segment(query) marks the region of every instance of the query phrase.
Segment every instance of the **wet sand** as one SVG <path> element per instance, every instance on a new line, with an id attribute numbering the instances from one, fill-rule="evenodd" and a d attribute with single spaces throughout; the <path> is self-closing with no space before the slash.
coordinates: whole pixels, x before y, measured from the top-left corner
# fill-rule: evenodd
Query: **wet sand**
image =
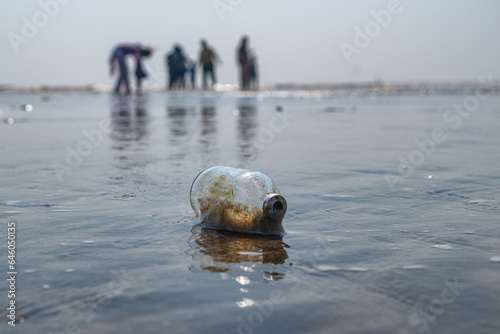
<path id="1" fill-rule="evenodd" d="M 478 99 L 474 87 L 464 92 L 442 93 L 428 91 L 386 94 L 333 94 L 320 90 L 275 90 L 255 92 L 195 92 L 177 93 L 149 92 L 142 96 L 116 97 L 105 93 L 0 94 L 2 158 L 0 165 L 0 214 L 6 236 L 8 221 L 17 225 L 17 314 L 25 320 L 14 327 L 6 325 L 7 283 L 2 279 L 0 302 L 3 306 L 1 333 L 112 333 L 162 332 L 175 333 L 470 333 L 498 333 L 500 294 L 500 251 L 498 221 L 500 217 L 500 133 L 500 99 L 493 91 L 483 90 Z M 289 205 L 283 224 L 287 234 L 281 239 L 219 232 L 199 227 L 189 203 L 190 184 L 200 171 L 219 164 L 261 171 L 273 178 Z M 1 254 L 7 254 L 7 246 L 3 237 Z"/>

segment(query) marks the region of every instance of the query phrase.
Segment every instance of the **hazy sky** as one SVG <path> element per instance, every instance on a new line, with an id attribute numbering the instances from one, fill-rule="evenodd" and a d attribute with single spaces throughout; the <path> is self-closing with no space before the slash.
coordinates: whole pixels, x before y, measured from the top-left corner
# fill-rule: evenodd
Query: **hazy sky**
<path id="1" fill-rule="evenodd" d="M 206 38 L 219 54 L 224 63 L 216 69 L 221 83 L 237 83 L 237 72 L 235 50 L 241 36 L 246 33 L 250 38 L 250 47 L 257 52 L 261 82 L 267 83 L 288 82 L 343 82 L 380 80 L 387 81 L 443 81 L 472 80 L 492 74 L 495 79 L 500 78 L 500 42 L 497 35 L 500 31 L 500 0 L 393 0 L 389 1 L 367 0 L 148 0 L 141 1 L 121 0 L 70 0 L 12 1 L 2 0 L 0 6 L 1 47 L 0 60 L 0 84 L 70 84 L 113 83 L 108 74 L 107 60 L 114 45 L 119 42 L 142 42 L 155 46 L 158 52 L 145 64 L 151 75 L 148 83 L 164 83 L 164 57 L 176 42 L 180 43 L 190 57 L 198 57 L 200 38 Z M 372 12 L 379 13 L 378 24 Z"/>

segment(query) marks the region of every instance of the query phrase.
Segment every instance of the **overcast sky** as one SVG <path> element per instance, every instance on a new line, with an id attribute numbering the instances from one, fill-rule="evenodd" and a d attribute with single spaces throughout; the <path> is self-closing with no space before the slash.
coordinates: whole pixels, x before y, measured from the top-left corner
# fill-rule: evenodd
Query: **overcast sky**
<path id="1" fill-rule="evenodd" d="M 500 0 L 383 0 L 146 0 L 142 1 L 122 0 L 70 0 L 12 1 L 2 0 L 0 6 L 1 47 L 0 58 L 0 84 L 34 85 L 43 84 L 87 84 L 98 83 L 111 84 L 114 80 L 109 77 L 107 61 L 114 44 L 121 42 L 140 42 L 153 45 L 158 52 L 145 64 L 151 74 L 149 83 L 164 83 L 164 57 L 174 43 L 180 43 L 191 58 L 198 58 L 200 38 L 206 38 L 219 54 L 224 63 L 216 70 L 221 83 L 234 83 L 238 81 L 235 52 L 240 38 L 244 33 L 250 37 L 250 46 L 258 56 L 260 76 L 263 83 L 293 82 L 312 83 L 366 81 L 381 80 L 387 82 L 476 80 L 480 76 L 493 75 L 494 79 L 500 78 L 500 19 Z"/>

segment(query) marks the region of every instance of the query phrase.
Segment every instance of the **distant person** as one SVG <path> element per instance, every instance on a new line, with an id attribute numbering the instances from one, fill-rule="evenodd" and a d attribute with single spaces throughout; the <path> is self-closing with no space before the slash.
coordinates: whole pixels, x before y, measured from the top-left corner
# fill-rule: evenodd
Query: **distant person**
<path id="1" fill-rule="evenodd" d="M 173 52 L 166 58 L 169 71 L 169 82 L 168 89 L 177 88 L 185 88 L 185 75 L 187 67 L 187 59 L 185 55 L 184 55 L 180 46 L 176 45 Z"/>
<path id="2" fill-rule="evenodd" d="M 137 91 L 140 92 L 142 88 L 142 79 L 146 78 L 147 74 L 142 66 L 142 58 L 146 58 L 151 56 L 153 50 L 149 47 L 145 48 L 139 45 L 129 44 L 124 43 L 116 46 L 113 51 L 109 61 L 110 67 L 110 75 L 114 75 L 116 68 L 116 63 L 118 63 L 120 73 L 114 90 L 115 93 L 119 93 L 124 89 L 126 94 L 131 94 L 128 76 L 128 70 L 125 58 L 128 55 L 133 55 L 136 61 L 136 67 L 135 74 L 137 81 Z"/>
<path id="3" fill-rule="evenodd" d="M 142 67 L 142 63 L 140 62 L 138 62 L 136 66 L 135 74 L 137 87 L 136 90 L 138 94 L 141 94 L 142 92 L 142 80 L 146 78 L 148 74 L 147 73 Z"/>
<path id="4" fill-rule="evenodd" d="M 215 63 L 221 63 L 220 59 L 213 49 L 208 46 L 205 40 L 201 40 L 201 44 L 202 48 L 200 55 L 199 63 L 202 65 L 203 71 L 203 88 L 206 89 L 207 87 L 207 75 L 209 74 L 211 75 L 212 85 L 216 84 L 215 67 Z"/>
<path id="5" fill-rule="evenodd" d="M 248 88 L 254 89 L 258 88 L 258 68 L 257 59 L 256 55 L 252 52 L 249 52 L 248 61 L 247 59 L 248 80 Z"/>
<path id="6" fill-rule="evenodd" d="M 240 66 L 240 85 L 241 89 L 247 89 L 249 85 L 249 70 L 248 65 L 249 67 L 248 37 L 243 36 L 239 45 L 237 53 L 237 60 Z"/>
<path id="7" fill-rule="evenodd" d="M 187 66 L 187 72 L 189 73 L 190 79 L 191 89 L 196 89 L 196 64 L 194 61 L 190 60 L 189 59 Z"/>

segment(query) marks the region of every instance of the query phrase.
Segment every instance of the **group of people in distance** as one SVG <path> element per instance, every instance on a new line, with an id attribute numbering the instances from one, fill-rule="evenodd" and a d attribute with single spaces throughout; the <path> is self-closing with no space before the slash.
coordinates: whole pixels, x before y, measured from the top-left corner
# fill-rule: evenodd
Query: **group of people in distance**
<path id="1" fill-rule="evenodd" d="M 121 93 L 130 94 L 130 88 L 126 58 L 127 54 L 134 57 L 136 66 L 135 71 L 135 76 L 137 83 L 137 92 L 141 93 L 142 85 L 142 80 L 147 77 L 147 73 L 143 67 L 142 60 L 151 56 L 154 51 L 151 47 L 145 47 L 139 44 L 128 44 L 124 43 L 116 46 L 113 50 L 109 61 L 110 67 L 110 74 L 115 75 L 117 64 L 119 69 L 119 75 L 114 90 L 115 93 Z M 196 73 L 197 63 L 186 56 L 180 45 L 175 44 L 172 52 L 166 55 L 165 60 L 168 71 L 167 89 L 186 89 L 186 74 L 189 75 L 190 89 L 196 89 Z M 237 50 L 237 62 L 240 67 L 240 88 L 244 90 L 256 88 L 258 86 L 256 57 L 248 47 L 248 37 L 243 36 Z M 211 83 L 210 87 L 217 83 L 215 69 L 216 65 L 223 63 L 213 48 L 208 44 L 206 40 L 202 39 L 198 63 L 202 69 L 202 88 L 207 90 L 209 78 Z"/>
<path id="2" fill-rule="evenodd" d="M 185 77 L 186 73 L 189 73 L 191 88 L 195 89 L 196 73 L 196 63 L 184 54 L 181 45 L 175 44 L 172 53 L 166 55 L 166 62 L 169 77 L 167 87 L 169 89 L 182 89 L 186 88 Z M 201 50 L 199 59 L 199 63 L 202 67 L 202 81 L 204 90 L 208 87 L 207 83 L 209 77 L 212 85 L 216 83 L 215 65 L 221 63 L 221 61 L 214 49 L 209 46 L 205 40 L 201 40 Z"/>

